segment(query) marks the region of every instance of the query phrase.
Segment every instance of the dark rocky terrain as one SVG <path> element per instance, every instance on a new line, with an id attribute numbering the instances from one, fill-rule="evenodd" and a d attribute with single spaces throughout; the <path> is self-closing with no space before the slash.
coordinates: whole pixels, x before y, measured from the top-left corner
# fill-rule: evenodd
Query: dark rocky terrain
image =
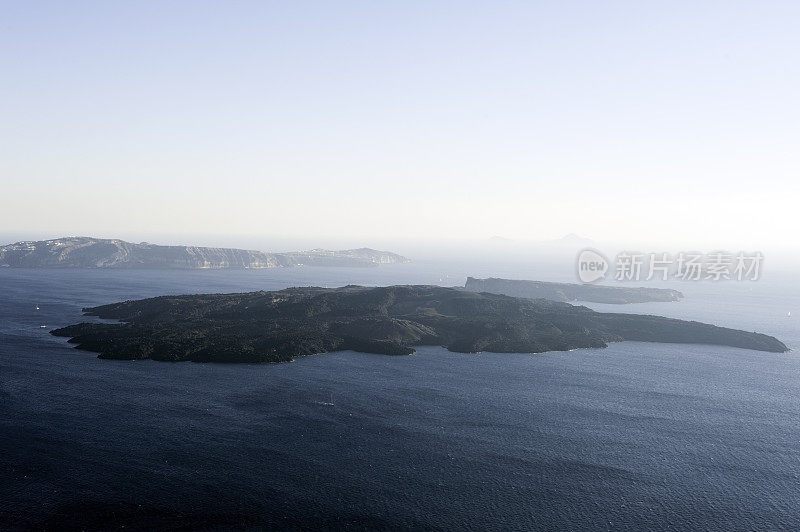
<path id="1" fill-rule="evenodd" d="M 302 266 L 375 266 L 381 264 L 409 262 L 409 259 L 393 253 L 364 248 L 336 251 L 318 249 L 300 252 L 274 253 L 241 249 L 186 246 L 164 246 L 145 243 L 132 243 L 114 239 L 101 239 L 86 237 L 69 237 L 42 241 L 24 241 L 0 247 L 0 266 L 13 267 L 42 268 L 66 267 L 75 268 L 153 268 L 176 269 L 223 269 L 228 268 L 251 269 Z"/>
<path id="2" fill-rule="evenodd" d="M 540 298 L 564 302 L 577 301 L 618 304 L 679 301 L 683 296 L 678 290 L 641 287 L 618 287 L 587 284 L 562 283 L 522 280 L 514 280 L 495 278 L 479 279 L 468 277 L 464 289 L 476 292 L 483 292 L 535 299 Z"/>
<path id="3" fill-rule="evenodd" d="M 456 352 L 537 352 L 606 346 L 608 342 L 627 340 L 712 344 L 775 352 L 787 351 L 786 345 L 771 336 L 656 316 L 599 313 L 584 307 L 541 299 L 533 300 L 433 286 L 396 286 L 373 288 L 351 286 L 337 289 L 295 288 L 280 291 L 231 294 L 168 296 L 119 303 L 84 309 L 88 315 L 120 320 L 124 323 L 83 323 L 51 331 L 54 335 L 67 337 L 80 348 L 100 353 L 100 358 L 216 362 L 284 362 L 298 356 L 341 350 L 397 355 L 410 354 L 417 345 L 441 345 Z"/>

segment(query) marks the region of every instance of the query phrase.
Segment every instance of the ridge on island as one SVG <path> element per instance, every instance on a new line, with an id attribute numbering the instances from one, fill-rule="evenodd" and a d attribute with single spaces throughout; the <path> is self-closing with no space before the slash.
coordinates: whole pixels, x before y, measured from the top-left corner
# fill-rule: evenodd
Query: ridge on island
<path id="1" fill-rule="evenodd" d="M 465 286 L 466 291 L 483 292 L 535 299 L 541 298 L 557 301 L 568 302 L 579 301 L 597 303 L 622 304 L 650 302 L 665 302 L 678 301 L 684 296 L 679 290 L 644 287 L 622 287 L 587 284 L 549 282 L 526 280 L 514 280 L 498 278 L 477 279 L 472 277 L 468 277 Z"/>
<path id="2" fill-rule="evenodd" d="M 306 251 L 273 253 L 251 250 L 189 246 L 165 246 L 146 243 L 132 243 L 116 239 L 100 239 L 88 237 L 66 237 L 41 241 L 24 241 L 0 247 L 0 267 L 37 268 L 61 268 L 214 269 L 256 269 L 301 266 L 376 266 L 382 264 L 405 263 L 411 260 L 394 253 L 365 248 L 335 251 L 320 249 Z"/>
<path id="3" fill-rule="evenodd" d="M 373 288 L 349 286 L 341 288 L 294 288 L 272 292 L 171 296 L 124 302 L 84 309 L 87 315 L 123 321 L 119 324 L 83 323 L 54 330 L 52 335 L 68 337 L 78 348 L 100 353 L 100 358 L 212 362 L 287 362 L 298 356 L 341 350 L 397 355 L 414 353 L 413 345 L 440 345 L 457 352 L 514 352 L 533 353 L 591 347 L 606 347 L 608 342 L 628 340 L 723 345 L 770 352 L 785 352 L 788 348 L 774 337 L 700 323 L 646 315 L 599 313 L 584 307 L 541 299 L 534 300 L 434 286 L 394 286 Z"/>

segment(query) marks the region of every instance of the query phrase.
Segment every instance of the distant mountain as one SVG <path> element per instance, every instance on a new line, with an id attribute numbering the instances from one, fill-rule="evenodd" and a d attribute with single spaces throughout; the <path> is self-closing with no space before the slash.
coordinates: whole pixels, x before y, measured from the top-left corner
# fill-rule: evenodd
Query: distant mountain
<path id="1" fill-rule="evenodd" d="M 573 233 L 570 233 L 558 239 L 550 241 L 550 243 L 560 246 L 566 246 L 583 247 L 594 246 L 595 242 L 592 240 L 578 235 Z"/>
<path id="2" fill-rule="evenodd" d="M 597 285 L 547 282 L 526 280 L 513 280 L 496 278 L 480 279 L 468 277 L 465 287 L 468 291 L 491 293 L 533 299 L 546 299 L 563 302 L 576 301 L 618 304 L 677 301 L 683 297 L 682 293 L 676 290 L 644 287 L 616 287 Z"/>
<path id="3" fill-rule="evenodd" d="M 393 253 L 364 248 L 336 251 L 317 249 L 306 251 L 275 253 L 229 248 L 219 248 L 188 246 L 165 246 L 146 243 L 132 243 L 116 239 L 100 239 L 88 237 L 68 237 L 41 241 L 24 241 L 0 247 L 0 267 L 37 268 L 74 268 L 225 269 L 257 269 L 302 266 L 342 266 L 355 267 L 410 262 L 407 258 Z"/>

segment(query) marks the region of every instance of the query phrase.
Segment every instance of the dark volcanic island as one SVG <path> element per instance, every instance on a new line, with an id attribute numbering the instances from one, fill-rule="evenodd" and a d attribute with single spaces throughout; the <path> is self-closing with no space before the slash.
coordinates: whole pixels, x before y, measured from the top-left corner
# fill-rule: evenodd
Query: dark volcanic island
<path id="1" fill-rule="evenodd" d="M 132 360 L 149 358 L 166 361 L 227 362 L 287 362 L 298 356 L 341 350 L 397 355 L 414 353 L 413 345 L 440 345 L 457 352 L 516 352 L 529 353 L 606 346 L 608 342 L 628 340 L 658 342 L 714 344 L 771 352 L 787 352 L 787 347 L 774 337 L 700 323 L 654 316 L 596 312 L 581 306 L 540 299 L 533 300 L 433 286 L 395 286 L 374 288 L 350 286 L 342 288 L 293 288 L 280 291 L 233 294 L 166 296 L 83 309 L 88 315 L 119 320 L 123 323 L 82 323 L 51 331 L 54 335 L 68 337 L 78 348 L 100 353 L 100 358 Z"/>

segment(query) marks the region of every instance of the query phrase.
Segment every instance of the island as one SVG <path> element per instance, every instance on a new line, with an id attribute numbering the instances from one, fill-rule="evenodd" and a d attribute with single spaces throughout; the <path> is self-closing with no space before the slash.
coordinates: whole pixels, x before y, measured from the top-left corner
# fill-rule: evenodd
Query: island
<path id="1" fill-rule="evenodd" d="M 622 304 L 653 302 L 667 302 L 678 301 L 684 296 L 678 290 L 643 287 L 620 287 L 586 284 L 546 282 L 529 280 L 514 280 L 498 278 L 477 279 L 472 277 L 468 277 L 464 289 L 476 292 L 483 292 L 535 299 L 540 298 L 564 302 L 577 301 L 597 303 Z"/>
<path id="2" fill-rule="evenodd" d="M 0 267 L 40 268 L 195 269 L 257 269 L 302 266 L 335 266 L 358 267 L 411 262 L 407 258 L 394 253 L 366 248 L 335 251 L 320 249 L 296 252 L 276 253 L 251 250 L 189 246 L 168 246 L 145 243 L 132 243 L 116 239 L 103 239 L 88 237 L 67 237 L 40 241 L 24 241 L 0 247 Z"/>
<path id="3" fill-rule="evenodd" d="M 435 286 L 411 285 L 382 287 L 294 288 L 270 292 L 169 296 L 117 303 L 84 309 L 86 315 L 119 321 L 115 323 L 88 322 L 56 329 L 51 334 L 68 338 L 77 348 L 96 352 L 105 359 L 214 362 L 287 362 L 298 356 L 343 350 L 392 355 L 412 354 L 415 346 L 436 345 L 457 352 L 498 352 L 538 353 L 546 351 L 606 347 L 607 343 L 625 340 L 713 344 L 770 352 L 787 352 L 787 346 L 772 336 L 657 316 L 595 312 L 585 307 L 542 299 L 535 300 Z"/>

